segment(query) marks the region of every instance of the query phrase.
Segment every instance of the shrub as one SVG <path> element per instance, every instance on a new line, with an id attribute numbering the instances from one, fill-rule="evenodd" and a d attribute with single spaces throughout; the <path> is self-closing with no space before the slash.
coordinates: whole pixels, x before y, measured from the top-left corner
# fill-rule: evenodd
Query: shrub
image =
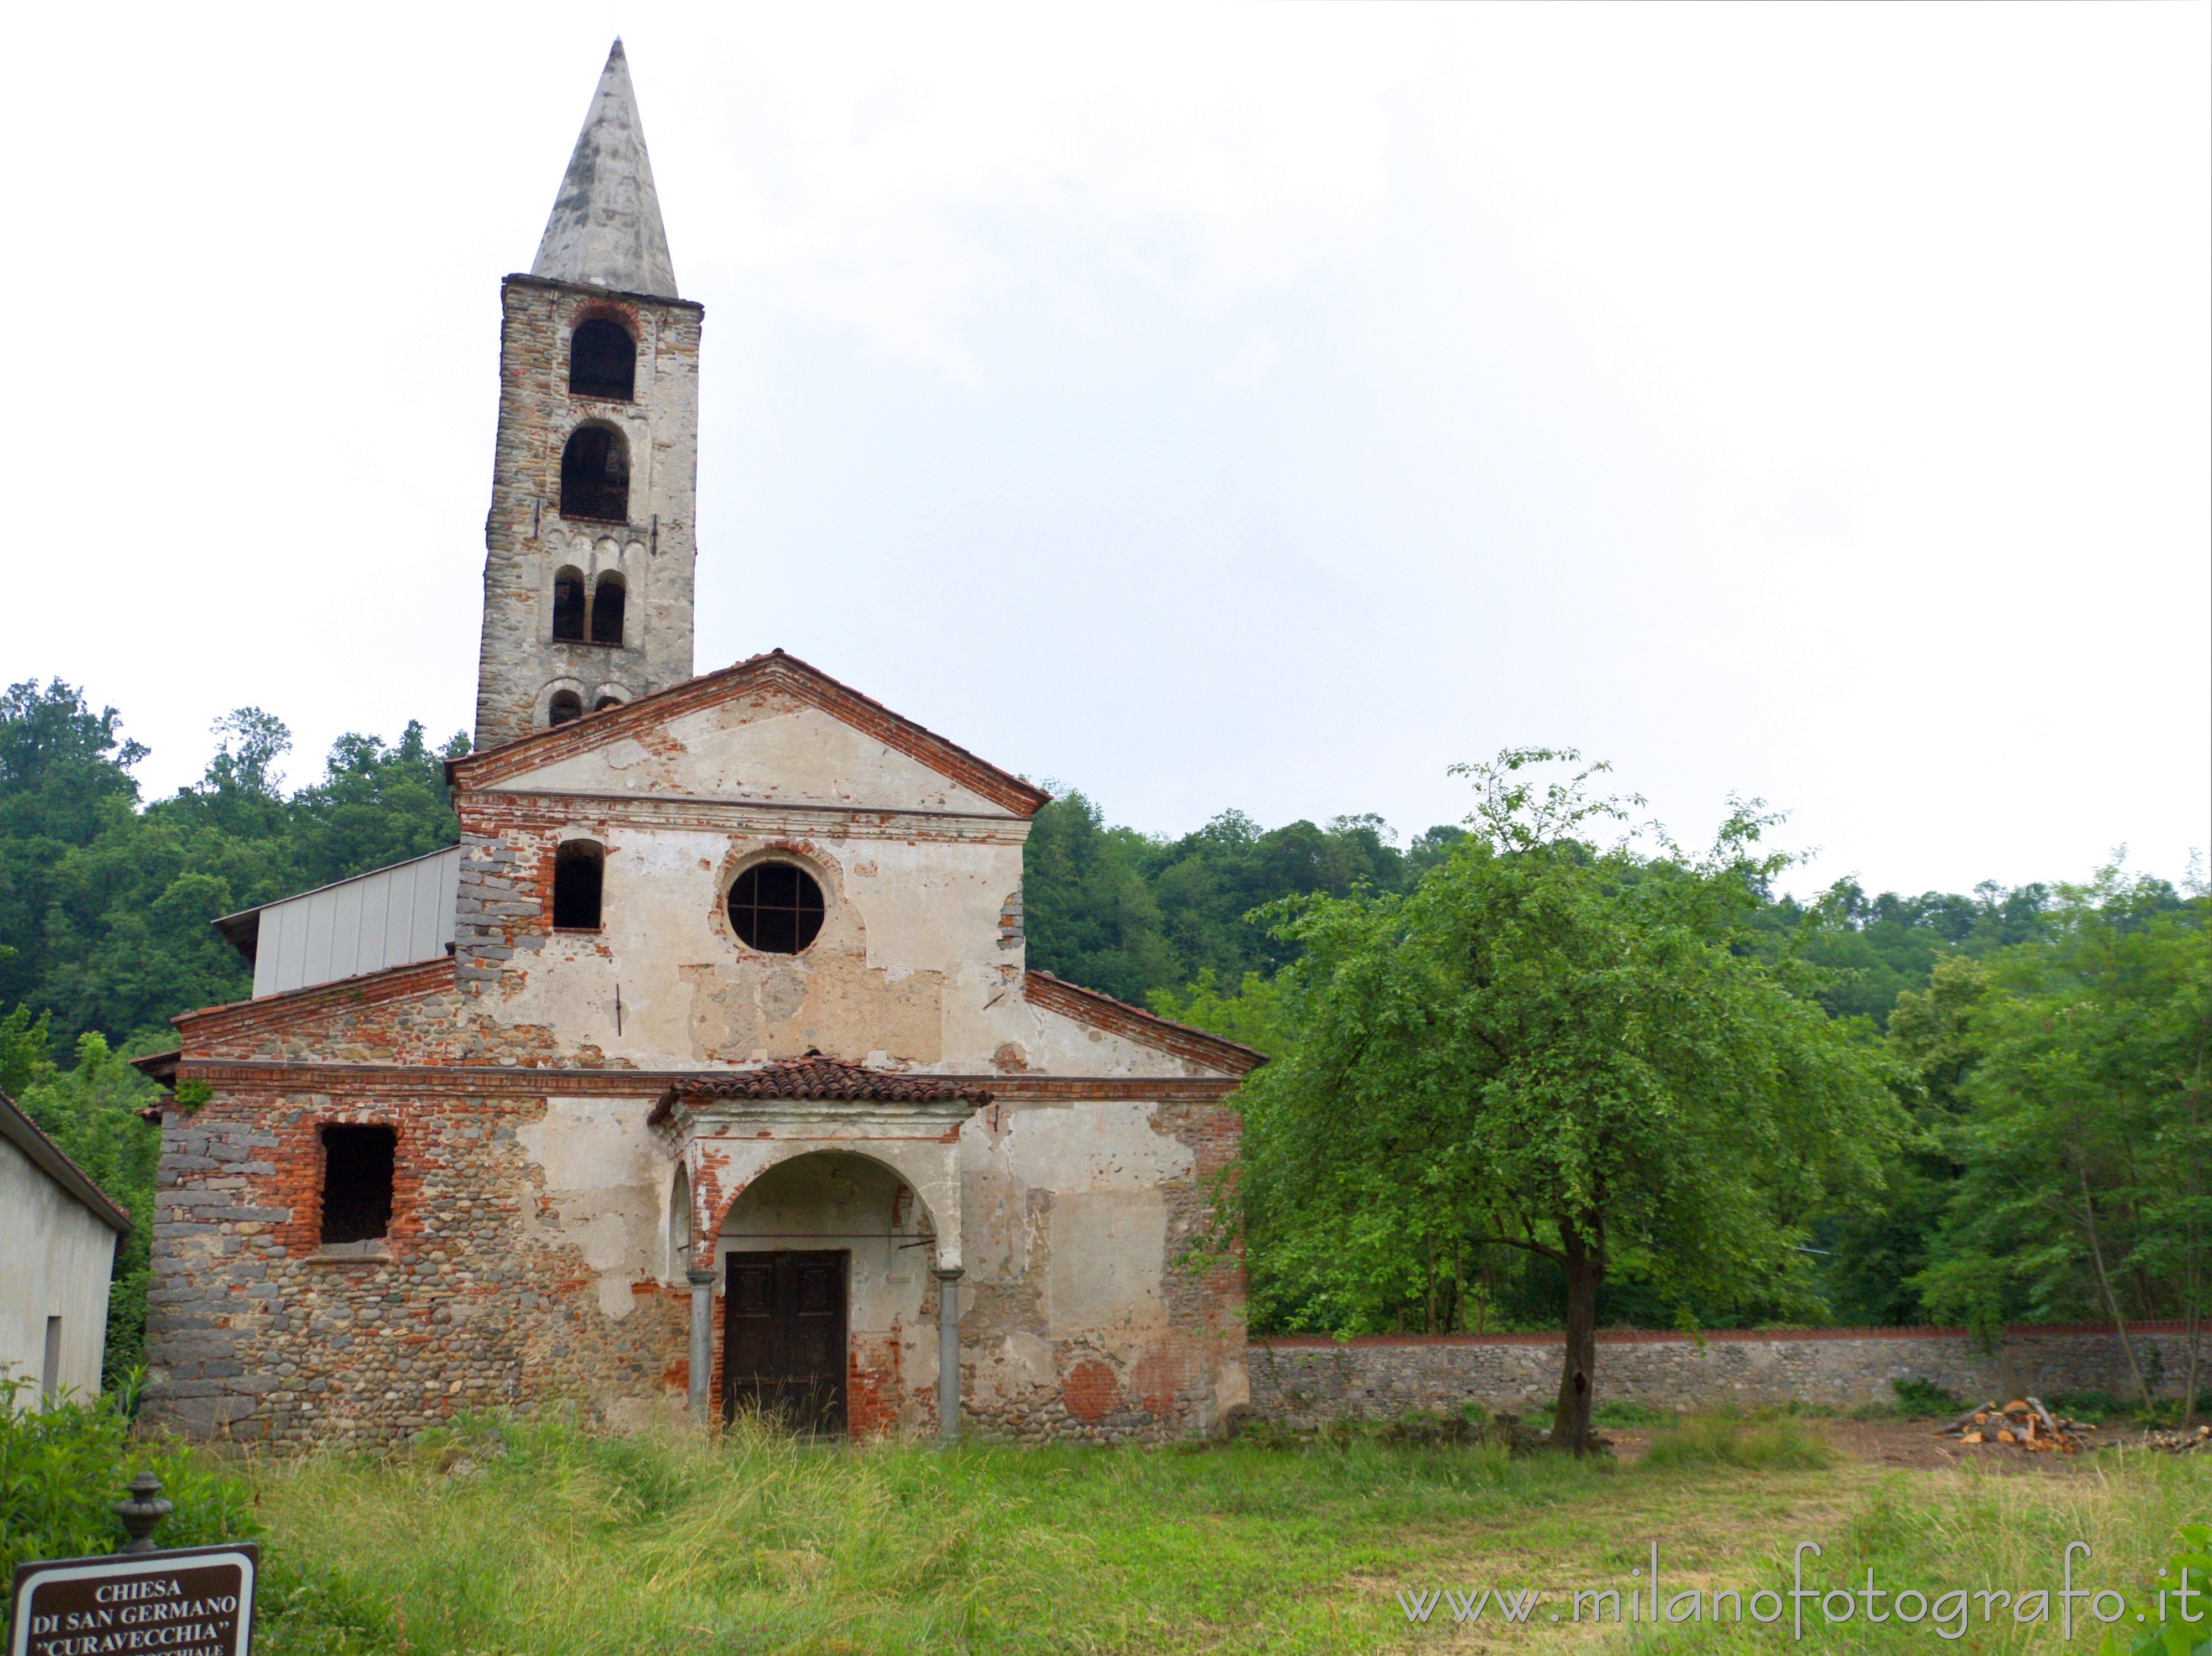
<path id="1" fill-rule="evenodd" d="M 1908 1417 L 1917 1418 L 1956 1416 L 1967 1406 L 1956 1394 L 1932 1382 L 1918 1378 L 1891 1380 L 1899 1413 Z"/>
<path id="2" fill-rule="evenodd" d="M 135 1383 L 86 1403 L 66 1398 L 41 1411 L 31 1406 L 34 1388 L 21 1380 L 0 1380 L 0 1592 L 18 1563 L 27 1561 L 107 1554 L 123 1545 L 128 1534 L 112 1510 L 139 1471 L 153 1470 L 175 1509 L 155 1533 L 163 1547 L 182 1547 L 256 1538 L 258 1532 L 245 1484 L 213 1468 L 184 1446 L 128 1441 Z"/>

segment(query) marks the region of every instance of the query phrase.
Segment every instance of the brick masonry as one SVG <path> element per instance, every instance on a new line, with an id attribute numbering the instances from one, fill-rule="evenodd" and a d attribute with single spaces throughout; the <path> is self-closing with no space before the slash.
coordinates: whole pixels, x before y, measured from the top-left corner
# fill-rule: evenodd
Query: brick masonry
<path id="1" fill-rule="evenodd" d="M 682 1292 L 641 1283 L 628 1317 L 608 1319 L 584 1263 L 532 1210 L 514 1128 L 542 1110 L 542 1100 L 438 1096 L 346 1100 L 326 1093 L 223 1096 L 196 1113 L 165 1111 L 148 1330 L 153 1358 L 146 1398 L 149 1418 L 188 1432 L 298 1448 L 316 1442 L 361 1447 L 400 1439 L 464 1411 L 508 1407 L 527 1415 L 551 1398 L 598 1398 L 660 1392 L 671 1358 L 684 1351 L 689 1303 Z M 398 1134 L 392 1225 L 386 1258 L 331 1259 L 319 1256 L 319 1128 L 332 1121 L 390 1124 Z"/>
<path id="2" fill-rule="evenodd" d="M 603 1061 L 594 1049 L 562 1053 L 546 1028 L 499 1022 L 445 960 L 180 1018 L 187 1072 L 215 1094 L 198 1111 L 165 1110 L 149 1320 L 149 1420 L 190 1433 L 296 1449 L 319 1443 L 366 1447 L 400 1441 L 466 1410 L 512 1409 L 526 1415 L 556 1401 L 615 1424 L 678 1416 L 687 1380 L 688 1292 L 647 1271 L 623 1285 L 614 1316 L 588 1239 L 528 1154 L 527 1137 L 562 1100 L 602 1099 L 635 1114 L 637 1134 L 668 1075 Z M 1022 1269 L 970 1275 L 962 1289 L 964 1415 L 977 1436 L 1006 1441 L 1152 1441 L 1206 1435 L 1243 1398 L 1243 1271 L 1236 1260 L 1205 1271 L 1175 1268 L 1206 1232 L 1210 1181 L 1236 1155 L 1241 1121 L 1221 1078 L 1113 1082 L 1078 1077 L 982 1077 L 1002 1099 L 969 1131 L 995 1144 L 1025 1112 L 1129 1107 L 1131 1090 L 1149 1093 L 1145 1134 L 1188 1152 L 1187 1171 L 1157 1186 L 1164 1234 L 1158 1320 L 1142 1334 L 1054 1325 L 1043 1284 L 1051 1272 L 1055 1192 L 1028 1191 L 1032 1250 Z M 321 1128 L 337 1123 L 389 1125 L 397 1133 L 392 1219 L 381 1258 L 326 1257 L 321 1250 Z M 906 1373 L 896 1344 L 854 1340 L 849 1379 L 854 1430 L 934 1429 L 934 1379 Z M 543 872 L 529 864 L 517 880 L 534 913 Z M 1028 1371 L 1000 1362 L 1010 1346 L 1038 1355 Z M 917 1325 L 933 1333 L 934 1284 L 921 1300 Z M 713 1321 L 717 1372 L 723 1321 Z"/>
<path id="3" fill-rule="evenodd" d="M 1991 1350 L 1962 1330 L 1929 1328 L 1716 1331 L 1699 1339 L 1672 1332 L 1605 1331 L 1599 1335 L 1596 1384 L 1600 1400 L 1631 1400 L 1668 1409 L 1792 1402 L 1838 1405 L 1893 1400 L 1892 1380 L 1929 1380 L 1972 1402 L 2094 1391 L 2124 1397 L 2133 1389 L 2113 1332 L 2108 1326 L 2009 1327 Z M 1550 1410 L 1556 1398 L 1562 1350 L 1558 1335 L 1358 1339 L 1343 1345 L 1321 1337 L 1254 1339 L 1248 1351 L 1252 1411 L 1261 1418 L 1301 1429 L 1341 1418 L 1387 1421 L 1413 1411 L 1447 1414 L 1472 1401 L 1494 1410 L 1534 1413 Z M 2131 1331 L 2138 1361 L 2154 1374 L 2161 1394 L 2179 1395 L 2189 1363 L 2181 1325 L 2161 1324 Z"/>

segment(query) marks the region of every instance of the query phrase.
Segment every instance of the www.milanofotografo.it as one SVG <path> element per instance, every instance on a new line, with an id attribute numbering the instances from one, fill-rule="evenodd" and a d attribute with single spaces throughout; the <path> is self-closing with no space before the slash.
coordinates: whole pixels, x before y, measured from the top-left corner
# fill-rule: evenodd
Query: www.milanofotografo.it
<path id="1" fill-rule="evenodd" d="M 2212 1582 L 2183 1567 L 2173 1581 L 2161 1569 L 2154 1591 L 2134 1604 L 2118 1589 L 2075 1578 L 2093 1562 L 2087 1544 L 2073 1542 L 2065 1548 L 2052 1586 L 1950 1588 L 1881 1583 L 1870 1566 L 1861 1586 L 1808 1584 L 1805 1562 L 1822 1556 L 1817 1543 L 1800 1542 L 1793 1552 L 1790 1585 L 1756 1588 L 1667 1587 L 1656 1542 L 1650 1544 L 1648 1565 L 1637 1565 L 1621 1586 L 1566 1588 L 1455 1586 L 1397 1589 L 1396 1598 L 1408 1622 L 1445 1625 L 1494 1621 L 1510 1626 L 1534 1623 L 1637 1623 L 1646 1625 L 1751 1622 L 1785 1625 L 1794 1639 L 1883 1622 L 1923 1627 L 1939 1639 L 1960 1641 L 1975 1626 L 2000 1623 L 2045 1628 L 2064 1641 L 2118 1623 L 2188 1627 L 2212 1634 Z"/>

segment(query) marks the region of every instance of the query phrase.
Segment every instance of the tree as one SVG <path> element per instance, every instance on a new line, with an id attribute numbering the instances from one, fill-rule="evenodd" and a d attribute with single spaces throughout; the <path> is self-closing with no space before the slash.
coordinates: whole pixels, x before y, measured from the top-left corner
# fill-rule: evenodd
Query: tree
<path id="1" fill-rule="evenodd" d="M 2059 886 L 2046 942 L 2001 950 L 1984 964 L 1987 988 L 1966 1014 L 1974 1062 L 1960 1087 L 1971 1112 L 1952 1137 L 1953 1154 L 1963 1167 L 1919 1286 L 1932 1310 L 1989 1330 L 2017 1315 L 2055 1319 L 2087 1315 L 2112 1322 L 2143 1406 L 2153 1392 L 2127 1330 L 2130 1320 L 2179 1313 L 2191 1325 L 2190 1406 L 2193 1410 L 2212 1213 L 2205 1170 L 2212 1157 L 2212 1110 L 2206 1108 L 2205 1052 L 2212 1028 L 2212 903 L 2200 894 L 2185 901 L 2164 882 L 2129 876 L 2115 864 L 2087 884 Z"/>
<path id="2" fill-rule="evenodd" d="M 1925 1322 L 1929 1315 L 1920 1294 L 1921 1274 L 1930 1264 L 1930 1247 L 1966 1167 L 1959 1161 L 1959 1130 L 1969 1111 L 1963 1088 L 1982 1053 L 1970 1020 L 1988 992 L 1988 973 L 1975 959 L 1953 955 L 1936 959 L 1926 989 L 1906 989 L 1899 995 L 1888 1019 L 1887 1046 L 1899 1065 L 1899 1096 L 1917 1127 L 1885 1170 L 1884 1186 L 1875 1201 L 1838 1209 L 1816 1228 L 1816 1236 L 1828 1254 L 1822 1285 L 1833 1314 L 1843 1323 L 1866 1325 L 1899 1325 Z"/>
<path id="3" fill-rule="evenodd" d="M 64 1053 L 82 1033 L 97 1029 L 138 1049 L 165 1039 L 173 1014 L 250 993 L 250 973 L 209 922 L 221 915 L 453 844 L 459 831 L 443 778 L 443 761 L 467 749 L 465 736 L 432 751 L 419 724 L 410 724 L 396 747 L 350 732 L 334 743 L 320 781 L 286 796 L 276 769 L 290 741 L 281 719 L 244 707 L 216 722 L 218 747 L 200 782 L 140 810 L 131 770 L 146 750 L 121 738 L 113 709 L 94 713 L 80 691 L 58 682 L 42 689 L 27 682 L 0 694 L 0 1005 L 21 1004 L 52 1016 L 46 1029 Z"/>
<path id="4" fill-rule="evenodd" d="M 1079 792 L 1069 791 L 1036 813 L 1024 852 L 1024 918 L 1030 963 L 1121 999 L 1139 1001 L 1149 988 L 1176 980 L 1172 951 L 1160 932 L 1158 909 L 1140 866 L 1146 841 L 1132 829 L 1106 828 L 1100 808 Z"/>
<path id="5" fill-rule="evenodd" d="M 1697 1292 L 1802 1291 L 1803 1217 L 1840 1192 L 1870 1187 L 1906 1126 L 1868 1027 L 1831 1021 L 1812 998 L 1820 981 L 1790 960 L 1764 961 L 1749 949 L 1747 921 L 1779 859 L 1757 851 L 1764 819 L 1750 806 L 1735 811 L 1710 856 L 1692 859 L 1653 830 L 1648 852 L 1632 840 L 1602 847 L 1589 834 L 1638 802 L 1590 798 L 1588 772 L 1540 789 L 1522 773 L 1573 754 L 1519 749 L 1471 772 L 1480 792 L 1469 835 L 1411 892 L 1314 897 L 1280 905 L 1278 920 L 1304 950 L 1286 988 L 1300 1032 L 1285 1056 L 1246 1083 L 1243 1213 L 1270 1210 L 1255 1267 L 1323 1282 L 1395 1257 L 1437 1259 L 1456 1247 L 1510 1248 L 1552 1262 L 1564 1276 L 1565 1344 L 1552 1441 L 1580 1453 L 1589 1446 L 1599 1291 L 1609 1272 L 1632 1259 L 1686 1311 Z"/>

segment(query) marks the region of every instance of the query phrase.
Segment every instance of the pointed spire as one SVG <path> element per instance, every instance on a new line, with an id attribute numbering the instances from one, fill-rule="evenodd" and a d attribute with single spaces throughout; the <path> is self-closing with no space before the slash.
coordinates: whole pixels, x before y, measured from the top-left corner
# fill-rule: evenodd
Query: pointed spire
<path id="1" fill-rule="evenodd" d="M 622 42 L 618 38 L 612 46 L 530 273 L 544 278 L 672 298 L 678 292 L 649 161 Z"/>

